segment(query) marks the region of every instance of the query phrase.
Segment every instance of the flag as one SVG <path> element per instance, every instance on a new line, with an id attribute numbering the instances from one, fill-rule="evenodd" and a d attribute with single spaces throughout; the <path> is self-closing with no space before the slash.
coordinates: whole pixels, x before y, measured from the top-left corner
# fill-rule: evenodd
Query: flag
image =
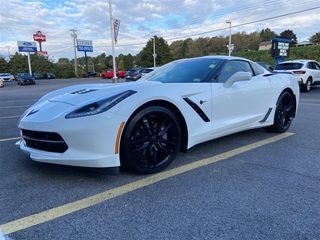
<path id="1" fill-rule="evenodd" d="M 113 19 L 113 23 L 114 37 L 115 43 L 117 43 L 117 39 L 120 25 L 120 20 L 118 19 Z"/>

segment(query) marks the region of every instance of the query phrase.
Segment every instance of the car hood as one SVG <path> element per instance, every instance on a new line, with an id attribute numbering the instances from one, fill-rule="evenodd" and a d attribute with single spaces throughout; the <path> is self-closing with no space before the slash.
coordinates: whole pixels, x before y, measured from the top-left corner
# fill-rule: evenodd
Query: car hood
<path id="1" fill-rule="evenodd" d="M 141 82 L 124 83 L 112 84 L 107 83 L 105 84 L 87 84 L 75 85 L 59 89 L 46 95 L 40 99 L 37 103 L 46 101 L 53 102 L 61 102 L 76 106 L 82 105 L 86 103 L 92 102 L 106 98 L 123 92 L 128 90 L 132 90 L 137 91 L 141 88 L 148 86 L 163 84 L 159 82 L 153 82 L 143 81 Z"/>

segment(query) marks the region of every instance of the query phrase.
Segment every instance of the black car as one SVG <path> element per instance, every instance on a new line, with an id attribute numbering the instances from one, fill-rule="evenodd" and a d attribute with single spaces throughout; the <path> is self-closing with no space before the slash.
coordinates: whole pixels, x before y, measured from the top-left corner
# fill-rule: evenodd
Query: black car
<path id="1" fill-rule="evenodd" d="M 52 73 L 48 72 L 44 74 L 44 79 L 55 79 L 55 75 Z"/>
<path id="2" fill-rule="evenodd" d="M 34 80 L 35 79 L 42 79 L 43 78 L 42 74 L 38 73 L 33 73 Z"/>
<path id="3" fill-rule="evenodd" d="M 29 73 L 18 73 L 16 76 L 16 80 L 18 81 L 18 85 L 25 85 L 29 84 L 30 85 L 34 85 L 35 83 L 34 77 Z"/>
<path id="4" fill-rule="evenodd" d="M 126 74 L 125 78 L 127 82 L 130 81 L 135 81 L 139 79 L 140 77 L 141 79 L 142 73 L 145 69 L 146 68 L 134 68 L 129 70 L 128 70 Z"/>
<path id="5" fill-rule="evenodd" d="M 83 77 L 96 77 L 97 76 L 97 72 L 93 71 L 88 71 L 86 75 L 86 73 L 83 74 Z"/>

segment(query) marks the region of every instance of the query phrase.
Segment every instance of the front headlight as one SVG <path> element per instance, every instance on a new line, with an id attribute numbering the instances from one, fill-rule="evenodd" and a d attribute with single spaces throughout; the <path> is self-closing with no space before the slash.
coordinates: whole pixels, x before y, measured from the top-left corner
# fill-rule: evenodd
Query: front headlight
<path id="1" fill-rule="evenodd" d="M 66 119 L 81 117 L 89 116 L 97 114 L 99 114 L 106 111 L 114 106 L 126 98 L 130 96 L 135 93 L 137 91 L 129 90 L 127 91 L 126 91 L 108 98 L 93 102 L 74 111 L 70 113 L 65 116 Z"/>

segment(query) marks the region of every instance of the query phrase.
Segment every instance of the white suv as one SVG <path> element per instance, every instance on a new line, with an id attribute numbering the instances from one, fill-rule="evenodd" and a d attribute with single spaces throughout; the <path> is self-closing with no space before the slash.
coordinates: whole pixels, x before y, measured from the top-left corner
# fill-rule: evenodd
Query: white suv
<path id="1" fill-rule="evenodd" d="M 281 72 L 292 73 L 293 75 L 297 77 L 300 87 L 301 91 L 307 92 L 310 91 L 310 90 L 313 85 L 316 85 L 320 84 L 320 64 L 314 60 L 289 60 L 280 63 L 276 66 L 274 72 Z"/>

